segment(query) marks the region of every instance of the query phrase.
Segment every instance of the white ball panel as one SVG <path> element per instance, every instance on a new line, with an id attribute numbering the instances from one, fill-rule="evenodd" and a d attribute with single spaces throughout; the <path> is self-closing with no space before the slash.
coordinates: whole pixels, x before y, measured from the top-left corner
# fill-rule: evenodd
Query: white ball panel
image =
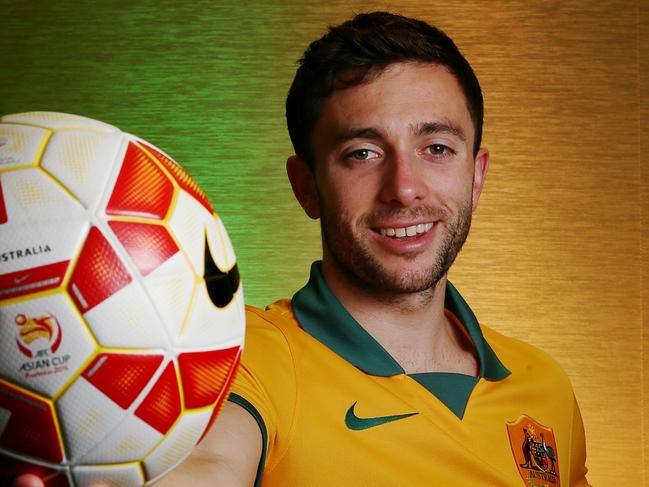
<path id="1" fill-rule="evenodd" d="M 119 425 L 126 413 L 124 410 L 83 378 L 79 378 L 56 403 L 56 408 L 61 427 L 68 458 L 75 463 Z"/>
<path id="2" fill-rule="evenodd" d="M 200 438 L 206 427 L 211 416 L 211 410 L 205 410 L 194 413 L 187 413 L 183 415 L 172 430 L 158 448 L 153 451 L 143 462 L 148 480 L 154 481 L 180 463 L 183 459 L 187 457 L 191 450 Z"/>
<path id="3" fill-rule="evenodd" d="M 207 227 L 208 231 L 208 237 L 211 248 L 214 248 L 211 243 L 218 241 L 222 249 L 222 253 L 218 255 L 221 260 L 216 260 L 217 258 L 215 254 L 214 257 L 217 264 L 224 272 L 232 268 L 232 267 L 236 262 L 236 256 L 227 232 L 220 218 L 216 218 L 215 226 L 210 225 Z M 218 232 L 213 232 L 215 228 Z"/>
<path id="4" fill-rule="evenodd" d="M 107 134 L 90 131 L 65 130 L 54 134 L 49 142 L 40 165 L 58 178 L 82 203 L 87 208 L 95 208 L 97 202 L 102 194 L 119 152 L 124 152 L 123 135 L 119 132 Z"/>
<path id="5" fill-rule="evenodd" d="M 144 484 L 145 479 L 140 468 L 137 464 L 129 464 L 125 465 L 108 465 L 86 466 L 74 467 L 72 470 L 72 476 L 77 487 L 139 487 Z"/>
<path id="6" fill-rule="evenodd" d="M 22 123 L 40 126 L 53 129 L 78 128 L 87 128 L 105 132 L 114 132 L 120 130 L 113 126 L 102 122 L 77 115 L 55 112 L 36 112 L 26 112 L 6 115 L 0 118 L 1 122 L 9 122 Z"/>
<path id="7" fill-rule="evenodd" d="M 181 347 L 211 347 L 222 348 L 223 344 L 238 340 L 239 342 L 243 340 L 244 320 L 242 319 L 243 297 L 241 286 L 232 300 L 225 308 L 220 309 L 214 306 L 210 300 L 204 285 L 200 285 L 197 290 L 197 296 L 188 322 L 182 333 L 176 340 L 177 345 Z"/>
<path id="8" fill-rule="evenodd" d="M 144 289 L 138 281 L 133 281 L 83 315 L 85 319 L 101 346 L 127 348 L 155 348 L 166 347 L 168 343 L 164 328 Z"/>
<path id="9" fill-rule="evenodd" d="M 36 165 L 39 161 L 41 148 L 44 143 L 49 132 L 43 129 L 29 126 L 2 124 L 0 127 L 0 169 L 5 169 L 25 165 Z"/>
<path id="10" fill-rule="evenodd" d="M 83 464 L 114 463 L 121 463 L 134 461 L 138 461 L 153 449 L 164 436 L 153 428 L 135 416 L 128 416 L 125 421 L 105 438 L 91 451 L 80 460 Z"/>
<path id="11" fill-rule="evenodd" d="M 88 232 L 89 224 L 85 218 L 71 218 L 61 221 L 46 223 L 30 224 L 23 222 L 19 225 L 6 224 L 3 229 L 2 242 L 2 250 L 0 254 L 0 274 L 10 273 L 73 259 L 77 251 L 81 246 Z M 14 283 L 16 287 L 26 280 L 30 282 L 32 280 L 22 276 L 17 276 Z"/>
<path id="12" fill-rule="evenodd" d="M 93 340 L 81 318 L 73 309 L 73 305 L 64 294 L 57 294 L 6 305 L 0 307 L 0 370 L 14 383 L 51 398 L 73 375 L 80 366 L 89 358 L 95 347 Z"/>
<path id="13" fill-rule="evenodd" d="M 66 220 L 79 218 L 85 214 L 83 206 L 51 178 L 38 168 L 28 168 L 18 171 L 13 171 L 3 174 L 2 180 L 3 198 L 6 206 L 9 223 L 19 218 L 21 223 L 32 221 Z"/>
<path id="14" fill-rule="evenodd" d="M 185 258 L 181 253 L 177 253 L 144 278 L 145 286 L 165 324 L 169 336 L 173 338 L 179 334 L 187 314 L 196 282 L 196 278 L 189 267 Z"/>
<path id="15" fill-rule="evenodd" d="M 204 272 L 204 261 L 205 257 L 204 253 L 205 231 L 206 225 L 213 224 L 213 219 L 211 214 L 193 198 L 183 191 L 178 191 L 178 197 L 175 209 L 169 223 L 169 226 L 174 236 L 179 243 L 181 248 L 187 255 L 194 269 L 196 274 L 202 276 Z"/>

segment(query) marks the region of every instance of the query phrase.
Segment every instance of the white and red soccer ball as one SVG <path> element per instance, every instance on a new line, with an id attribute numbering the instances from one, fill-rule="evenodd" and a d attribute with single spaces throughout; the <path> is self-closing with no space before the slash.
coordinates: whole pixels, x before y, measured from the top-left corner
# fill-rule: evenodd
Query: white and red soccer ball
<path id="1" fill-rule="evenodd" d="M 223 225 L 199 186 L 169 156 L 146 142 L 106 124 L 78 116 L 47 112 L 34 112 L 3 116 L 0 126 L 0 485 L 19 473 L 34 472 L 46 479 L 46 486 L 84 486 L 100 480 L 109 485 L 138 486 L 152 482 L 178 464 L 204 434 L 226 396 L 242 351 L 244 330 L 244 305 L 235 256 Z"/>

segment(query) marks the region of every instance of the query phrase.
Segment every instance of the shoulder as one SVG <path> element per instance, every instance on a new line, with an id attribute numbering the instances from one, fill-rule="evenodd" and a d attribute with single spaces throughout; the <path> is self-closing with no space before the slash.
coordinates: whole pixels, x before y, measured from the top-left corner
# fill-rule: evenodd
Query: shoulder
<path id="1" fill-rule="evenodd" d="M 262 360 L 266 364 L 272 363 L 273 360 L 281 360 L 282 356 L 291 356 L 291 347 L 290 342 L 292 333 L 289 329 L 299 327 L 291 311 L 290 300 L 281 300 L 269 306 L 264 309 L 246 305 L 246 329 L 243 359 L 244 363 L 258 360 Z"/>
<path id="2" fill-rule="evenodd" d="M 573 395 L 571 382 L 562 367 L 551 355 L 537 347 L 521 340 L 504 335 L 489 327 L 481 325 L 484 337 L 503 364 L 511 373 L 510 381 L 532 386 L 540 392 L 544 389 L 552 390 L 554 394 L 564 392 L 566 400 Z"/>

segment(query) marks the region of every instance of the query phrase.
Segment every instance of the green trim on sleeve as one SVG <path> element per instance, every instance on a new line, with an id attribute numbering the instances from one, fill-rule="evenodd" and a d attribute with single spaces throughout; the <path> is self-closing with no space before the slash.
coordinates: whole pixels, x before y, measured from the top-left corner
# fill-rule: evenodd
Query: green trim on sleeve
<path id="1" fill-rule="evenodd" d="M 264 422 L 261 416 L 257 410 L 249 401 L 235 393 L 230 393 L 228 400 L 242 407 L 251 414 L 256 421 L 260 429 L 262 436 L 262 451 L 255 479 L 254 487 L 260 487 L 264 468 L 267 450 L 267 430 Z"/>

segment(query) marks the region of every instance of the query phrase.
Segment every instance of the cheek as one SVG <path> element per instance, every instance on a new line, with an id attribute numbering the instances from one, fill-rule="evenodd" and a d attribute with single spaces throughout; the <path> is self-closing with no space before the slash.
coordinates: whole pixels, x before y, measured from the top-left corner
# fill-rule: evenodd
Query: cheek
<path id="1" fill-rule="evenodd" d="M 326 180 L 323 179 L 319 180 L 325 184 L 319 184 L 319 192 L 322 205 L 330 214 L 334 212 L 341 214 L 343 213 L 352 217 L 357 213 L 366 211 L 372 200 L 370 188 L 371 184 L 367 180 L 360 178 L 354 178 L 347 174 L 342 174 L 338 176 L 334 175 Z"/>

